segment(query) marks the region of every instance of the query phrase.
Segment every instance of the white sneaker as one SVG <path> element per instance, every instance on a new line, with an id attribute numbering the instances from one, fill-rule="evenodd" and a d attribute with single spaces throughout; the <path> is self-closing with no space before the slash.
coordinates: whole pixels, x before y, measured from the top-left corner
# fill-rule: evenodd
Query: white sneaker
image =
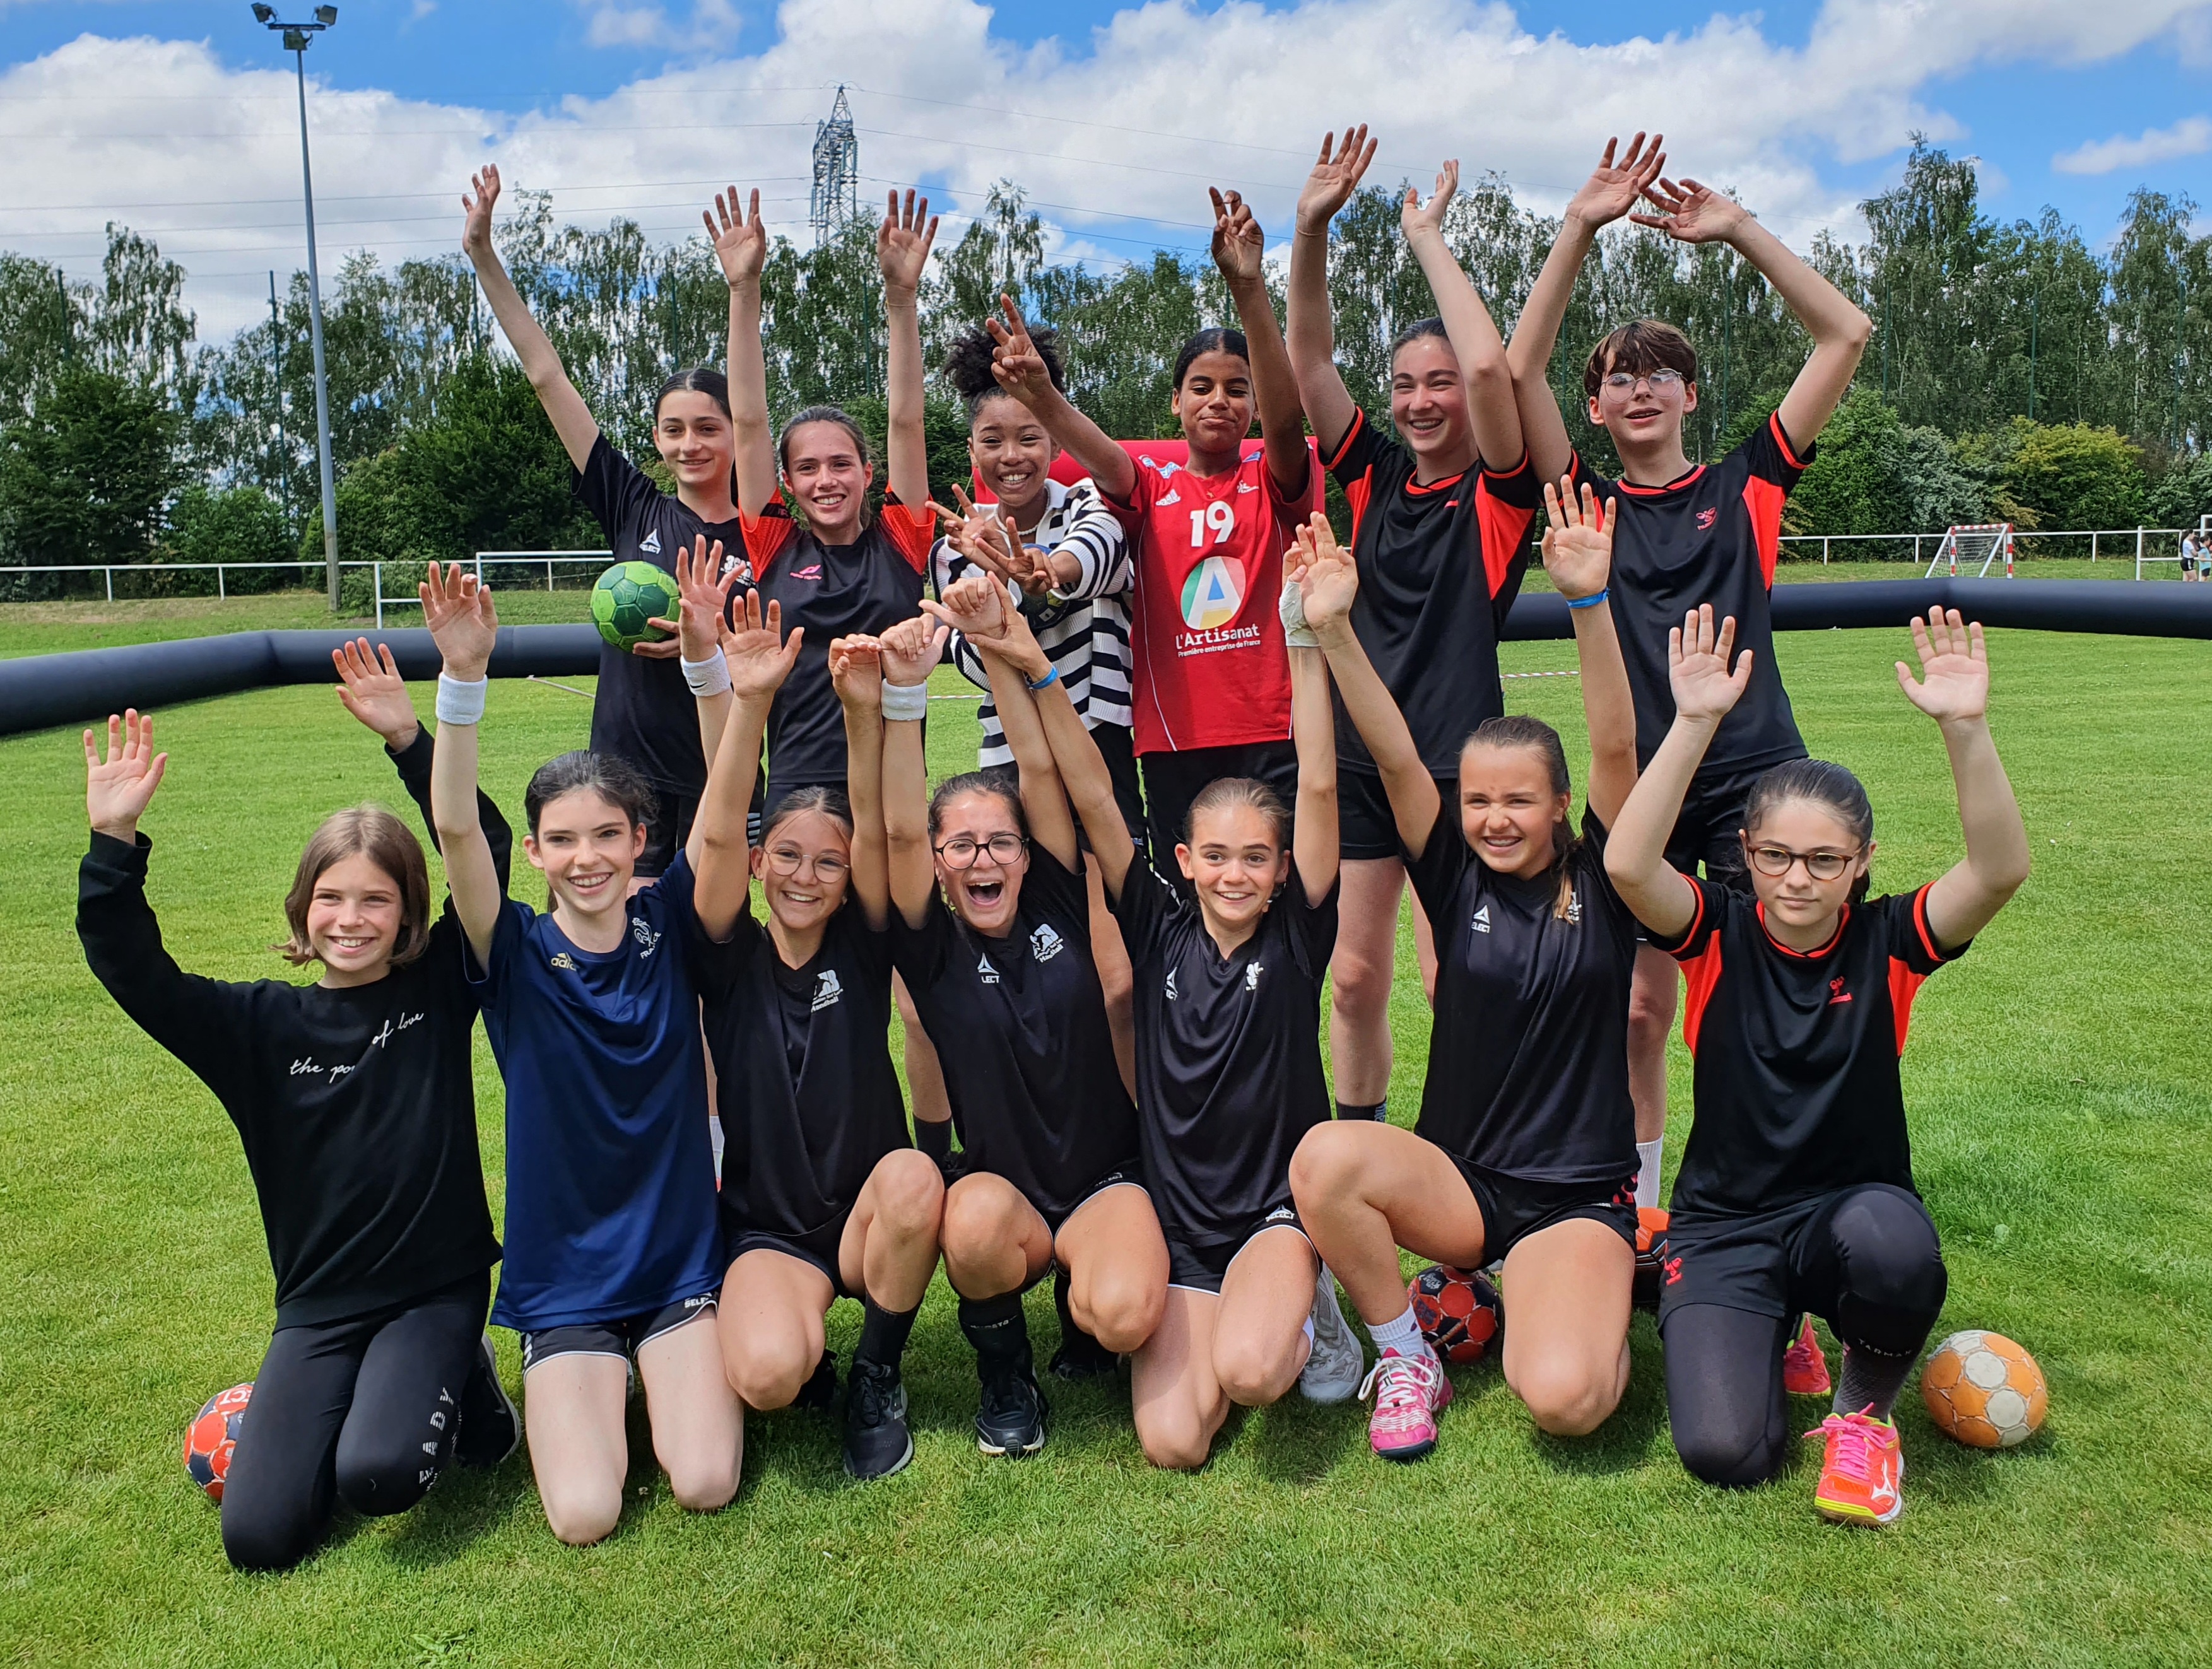
<path id="1" fill-rule="evenodd" d="M 1319 1266 L 1311 1314 L 1313 1339 L 1309 1360 L 1299 1377 L 1299 1389 L 1309 1400 L 1326 1404 L 1346 1401 L 1358 1393 L 1365 1369 L 1363 1348 L 1339 1306 L 1334 1275 L 1324 1263 Z"/>

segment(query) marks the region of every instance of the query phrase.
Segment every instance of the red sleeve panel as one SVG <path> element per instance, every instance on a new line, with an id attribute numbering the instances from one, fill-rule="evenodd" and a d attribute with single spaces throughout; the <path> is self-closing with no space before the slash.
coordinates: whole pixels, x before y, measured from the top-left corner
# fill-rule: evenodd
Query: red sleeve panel
<path id="1" fill-rule="evenodd" d="M 1742 495 L 1754 537 L 1764 585 L 1770 592 L 1774 585 L 1782 518 L 1787 494 L 1782 485 L 1753 476 L 1746 482 Z"/>
<path id="2" fill-rule="evenodd" d="M 918 574 L 927 574 L 937 525 L 935 514 L 926 507 L 917 508 L 905 505 L 894 495 L 886 495 L 878 519 L 885 533 L 903 558 Z"/>
<path id="3" fill-rule="evenodd" d="M 1498 474 L 1484 468 L 1479 473 L 1475 486 L 1478 527 L 1488 591 L 1493 600 L 1513 577 L 1515 561 L 1528 543 L 1534 519 L 1543 501 L 1530 457 L 1524 453 L 1516 469 Z"/>
<path id="4" fill-rule="evenodd" d="M 755 579 L 759 579 L 798 531 L 796 525 L 778 491 L 773 495 L 757 519 L 741 516 L 744 540 Z"/>

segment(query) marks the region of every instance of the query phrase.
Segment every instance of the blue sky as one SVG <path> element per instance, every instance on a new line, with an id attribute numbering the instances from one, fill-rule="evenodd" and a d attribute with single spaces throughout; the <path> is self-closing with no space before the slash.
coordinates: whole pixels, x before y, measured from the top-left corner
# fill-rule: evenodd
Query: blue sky
<path id="1" fill-rule="evenodd" d="M 498 156 L 512 183 L 554 188 L 556 211 L 586 220 L 631 212 L 659 236 L 682 236 L 709 177 L 763 179 L 774 217 L 802 235 L 804 146 L 836 79 L 855 82 L 866 177 L 933 183 L 956 213 L 1000 174 L 1018 179 L 1047 209 L 1063 253 L 1113 260 L 1153 245 L 1190 246 L 1206 178 L 1243 184 L 1277 232 L 1319 127 L 1349 116 L 1390 121 L 1379 178 L 1425 177 L 1446 147 L 1553 207 L 1608 129 L 1649 118 L 1670 126 L 1678 167 L 1735 186 L 1792 242 L 1825 225 L 1851 236 L 1851 204 L 1895 179 L 1914 126 L 1984 161 L 1985 204 L 1999 215 L 2033 215 L 2049 203 L 2101 242 L 2138 185 L 2212 200 L 2212 6 L 2132 0 L 1844 0 L 1735 12 L 1686 3 L 1483 4 L 1481 0 L 1305 0 L 1299 5 L 1160 0 L 1140 14 L 1098 0 L 979 7 L 971 0 L 352 0 L 312 52 L 319 191 L 331 196 L 325 260 L 351 246 L 412 255 L 452 246 L 444 215 L 478 155 Z M 219 329 L 253 265 L 283 261 L 281 198 L 297 186 L 278 46 L 238 1 L 0 0 L 0 137 L 28 163 L 0 185 L 0 242 L 83 268 L 109 218 L 157 227 L 195 273 L 195 301 Z"/>

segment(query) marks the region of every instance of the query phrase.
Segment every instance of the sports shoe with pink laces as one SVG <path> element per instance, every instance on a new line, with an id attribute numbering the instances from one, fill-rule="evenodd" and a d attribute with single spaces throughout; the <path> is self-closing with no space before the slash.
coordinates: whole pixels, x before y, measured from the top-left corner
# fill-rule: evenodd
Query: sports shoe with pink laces
<path id="1" fill-rule="evenodd" d="M 1358 1391 L 1363 1399 L 1373 1392 L 1376 1405 L 1370 1421 L 1370 1445 L 1378 1458 L 1408 1463 L 1425 1457 L 1436 1447 L 1437 1438 L 1437 1416 L 1452 1401 L 1453 1387 L 1439 1361 L 1425 1351 L 1410 1356 L 1386 1349 Z"/>
<path id="2" fill-rule="evenodd" d="M 1825 1356 L 1814 1335 L 1810 1314 L 1802 1316 L 1800 1334 L 1784 1350 L 1783 1369 L 1784 1391 L 1790 1395 L 1829 1395 L 1832 1387 Z"/>
<path id="3" fill-rule="evenodd" d="M 1893 1423 L 1874 1417 L 1869 1408 L 1850 1415 L 1831 1414 L 1805 1437 L 1825 1437 L 1824 1458 L 1814 1503 L 1821 1515 L 1837 1522 L 1881 1525 L 1893 1521 L 1901 1512 L 1902 1454 L 1899 1436 Z"/>

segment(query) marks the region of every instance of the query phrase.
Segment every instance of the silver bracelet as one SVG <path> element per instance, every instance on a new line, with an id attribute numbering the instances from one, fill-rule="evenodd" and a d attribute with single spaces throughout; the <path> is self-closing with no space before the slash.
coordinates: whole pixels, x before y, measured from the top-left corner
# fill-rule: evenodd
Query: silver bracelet
<path id="1" fill-rule="evenodd" d="M 489 684 L 488 677 L 471 682 L 458 680 L 441 671 L 438 683 L 434 713 L 440 724 L 472 725 L 480 723 L 485 709 Z"/>
<path id="2" fill-rule="evenodd" d="M 915 721 L 925 719 L 927 713 L 929 696 L 927 683 L 904 686 L 886 683 L 883 686 L 881 703 L 883 718 L 887 721 Z"/>
<path id="3" fill-rule="evenodd" d="M 732 687 L 725 654 L 718 648 L 710 658 L 703 661 L 680 660 L 680 666 L 686 683 L 696 697 L 708 698 L 727 691 Z"/>

